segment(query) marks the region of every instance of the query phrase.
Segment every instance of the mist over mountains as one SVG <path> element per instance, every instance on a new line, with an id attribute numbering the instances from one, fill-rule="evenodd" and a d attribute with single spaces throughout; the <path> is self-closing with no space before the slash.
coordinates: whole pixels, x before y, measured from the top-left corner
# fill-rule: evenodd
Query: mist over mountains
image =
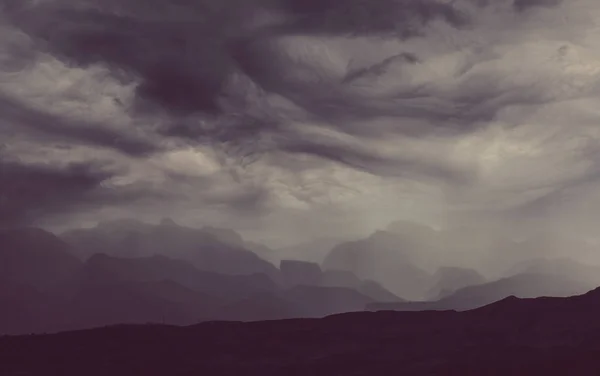
<path id="1" fill-rule="evenodd" d="M 53 332 L 126 323 L 162 323 L 185 325 L 217 320 L 252 321 L 278 319 L 322 317 L 339 313 L 369 310 L 419 311 L 424 310 L 467 310 L 483 306 L 510 296 L 529 298 L 544 296 L 569 296 L 584 293 L 600 285 L 600 267 L 584 264 L 568 259 L 537 258 L 537 243 L 530 241 L 512 242 L 528 252 L 518 259 L 498 278 L 465 266 L 443 265 L 444 242 L 449 236 L 441 231 L 406 222 L 396 222 L 362 240 L 343 242 L 332 247 L 320 263 L 300 260 L 303 256 L 290 257 L 290 247 L 281 251 L 251 243 L 248 247 L 243 238 L 233 230 L 208 227 L 198 229 L 179 225 L 170 218 L 155 224 L 134 220 L 105 222 L 91 228 L 70 230 L 58 235 L 36 228 L 14 228 L 0 230 L 0 275 L 3 306 L 10 307 L 2 313 L 2 334 Z"/>
<path id="2" fill-rule="evenodd" d="M 264 375 L 411 374 L 585 374 L 598 375 L 597 315 L 600 280 L 600 110 L 600 2 L 593 0 L 0 0 L 0 376 L 136 375 L 257 374 Z M 56 360 L 66 348 L 66 360 Z"/>

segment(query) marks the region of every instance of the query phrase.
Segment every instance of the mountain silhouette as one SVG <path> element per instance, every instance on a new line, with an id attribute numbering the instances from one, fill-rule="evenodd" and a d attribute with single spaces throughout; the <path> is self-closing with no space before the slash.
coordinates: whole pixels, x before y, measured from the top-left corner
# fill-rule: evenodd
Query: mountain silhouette
<path id="1" fill-rule="evenodd" d="M 287 286 L 306 285 L 321 285 L 323 273 L 319 265 L 320 264 L 310 262 L 291 260 L 282 260 L 280 263 L 280 270 L 282 275 L 282 279 Z"/>
<path id="2" fill-rule="evenodd" d="M 598 375 L 600 370 L 597 354 L 600 347 L 600 289 L 582 295 L 566 298 L 520 299 L 512 296 L 482 308 L 464 312 L 447 311 L 431 312 L 393 312 L 389 311 L 349 313 L 318 319 L 300 319 L 244 323 L 236 322 L 209 322 L 187 327 L 156 325 L 121 325 L 96 329 L 40 336 L 0 337 L 0 370 L 7 375 L 121 375 L 142 374 L 151 376 L 168 374 L 253 375 L 384 375 L 391 374 L 414 375 Z"/>
<path id="3" fill-rule="evenodd" d="M 518 263 L 509 270 L 506 274 L 513 275 L 527 273 L 550 275 L 554 275 L 592 285 L 600 285 L 600 266 L 584 264 L 569 258 L 536 258 Z"/>
<path id="4" fill-rule="evenodd" d="M 71 247 L 54 235 L 46 231 L 35 228 L 16 228 L 12 229 L 0 229 L 0 278 L 32 286 L 40 290 L 46 290 L 68 277 L 81 266 L 81 262 L 73 255 Z"/>
<path id="5" fill-rule="evenodd" d="M 187 325 L 209 320 L 239 320 L 243 321 L 323 316 L 334 313 L 363 310 L 367 305 L 376 301 L 399 301 L 394 295 L 374 282 L 363 281 L 354 276 L 350 285 L 324 285 L 324 277 L 330 273 L 323 273 L 317 264 L 297 262 L 283 263 L 283 274 L 286 284 L 277 283 L 264 273 L 244 274 L 225 274 L 198 269 L 193 262 L 160 255 L 137 257 L 118 257 L 100 253 L 93 255 L 83 262 L 65 252 L 69 246 L 51 234 L 42 231 L 43 237 L 26 243 L 13 233 L 13 244 L 34 244 L 37 248 L 27 248 L 21 255 L 29 255 L 26 260 L 38 266 L 31 256 L 42 252 L 43 267 L 48 265 L 50 274 L 42 274 L 45 279 L 41 280 L 26 268 L 27 263 L 12 264 L 27 272 L 18 280 L 0 279 L 0 302 L 6 308 L 1 314 L 0 334 L 16 334 L 64 331 L 124 323 L 165 323 Z M 127 222 L 126 226 L 140 226 L 135 222 Z M 309 278 L 305 278 L 305 269 L 310 270 Z M 20 234 L 41 233 L 31 230 Z M 162 226 L 178 226 L 171 223 Z M 66 264 L 68 268 L 55 266 Z M 45 288 L 36 288 L 36 283 Z"/>
<path id="6" fill-rule="evenodd" d="M 485 278 L 475 270 L 466 268 L 454 267 L 443 267 L 438 269 L 432 277 L 433 286 L 429 291 L 427 295 L 430 298 L 442 298 L 449 295 L 462 288 L 470 286 L 480 285 L 486 282 Z"/>
<path id="7" fill-rule="evenodd" d="M 375 300 L 353 289 L 337 287 L 305 286 L 300 285 L 273 293 L 257 295 L 231 304 L 225 307 L 216 314 L 219 320 L 251 321 L 274 320 L 278 319 L 322 317 L 332 314 L 364 310 L 366 306 Z"/>
<path id="8" fill-rule="evenodd" d="M 157 255 L 149 257 L 131 258 L 121 258 L 100 254 L 92 256 L 85 264 L 76 285 L 90 284 L 94 285 L 115 283 L 127 281 L 132 282 L 158 282 L 166 280 L 171 280 L 190 289 L 227 300 L 233 300 L 249 296 L 256 293 L 273 291 L 277 290 L 277 285 L 266 274 L 240 275 L 229 275 L 198 270 L 191 262 L 174 259 L 165 256 Z"/>
<path id="9" fill-rule="evenodd" d="M 343 270 L 350 271 L 360 278 L 377 281 L 397 296 L 410 299 L 420 299 L 426 292 L 430 277 L 428 273 L 416 265 L 410 251 L 403 247 L 403 238 L 399 235 L 385 231 L 379 231 L 365 239 L 341 244 L 336 247 L 328 254 L 323 263 L 323 269 L 328 270 Z"/>
<path id="10" fill-rule="evenodd" d="M 342 271 L 330 270 L 322 271 L 319 265 L 311 262 L 292 260 L 282 260 L 280 266 L 282 279 L 286 287 L 305 286 L 313 286 L 342 288 L 354 290 L 359 293 L 379 302 L 396 302 L 404 300 L 398 297 L 375 281 L 369 280 L 362 280 L 350 271 Z"/>
<path id="11" fill-rule="evenodd" d="M 285 300 L 295 305 L 301 313 L 295 317 L 320 317 L 340 313 L 364 310 L 366 306 L 375 300 L 351 288 L 337 287 L 303 286 L 296 286 L 280 294 Z"/>
<path id="12" fill-rule="evenodd" d="M 0 320 L 0 334 L 9 334 L 40 333 L 48 330 L 61 312 L 60 311 L 52 298 L 41 292 L 29 285 L 5 279 L 0 278 Z"/>
<path id="13" fill-rule="evenodd" d="M 172 324 L 189 325 L 199 322 L 202 318 L 211 317 L 215 308 L 221 303 L 211 296 L 195 292 L 171 281 L 160 282 L 124 282 L 112 284 L 84 287 L 71 299 L 63 306 L 67 314 L 59 324 L 60 330 L 71 329 L 79 329 L 127 323 L 159 323 L 164 322 Z"/>

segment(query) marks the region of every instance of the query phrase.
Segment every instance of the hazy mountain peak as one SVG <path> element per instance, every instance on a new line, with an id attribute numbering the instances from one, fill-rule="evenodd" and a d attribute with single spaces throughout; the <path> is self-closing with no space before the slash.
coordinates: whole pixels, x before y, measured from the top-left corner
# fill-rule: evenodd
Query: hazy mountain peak
<path id="1" fill-rule="evenodd" d="M 98 229 L 109 230 L 115 229 L 123 231 L 124 230 L 140 230 L 148 227 L 148 224 L 140 220 L 133 218 L 120 218 L 122 219 L 117 219 L 106 221 L 102 221 L 98 222 L 97 226 Z"/>
<path id="2" fill-rule="evenodd" d="M 44 289 L 64 278 L 79 266 L 80 262 L 71 252 L 70 246 L 53 234 L 38 228 L 21 228 L 10 230 L 0 230 L 0 277 L 22 283 L 30 284 L 35 287 Z"/>
<path id="3" fill-rule="evenodd" d="M 228 229 L 209 226 L 205 226 L 200 229 L 204 232 L 213 236 L 220 241 L 232 245 L 243 246 L 245 242 L 241 235 L 232 229 Z"/>
<path id="4" fill-rule="evenodd" d="M 160 226 L 170 226 L 168 227 L 178 226 L 178 225 L 172 218 L 168 217 L 163 217 L 160 222 Z"/>

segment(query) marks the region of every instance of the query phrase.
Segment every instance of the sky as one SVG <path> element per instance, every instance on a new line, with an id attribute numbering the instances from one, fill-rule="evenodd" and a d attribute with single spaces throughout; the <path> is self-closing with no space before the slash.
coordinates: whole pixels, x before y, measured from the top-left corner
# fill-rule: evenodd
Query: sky
<path id="1" fill-rule="evenodd" d="M 600 3 L 594 0 L 87 0 L 0 0 L 0 226 L 81 227 L 124 216 L 152 220 L 167 216 L 190 226 L 212 225 L 236 229 L 249 238 L 278 246 L 326 236 L 360 237 L 401 218 L 440 228 L 458 225 L 514 231 L 545 228 L 597 241 L 600 218 L 600 29 Z"/>

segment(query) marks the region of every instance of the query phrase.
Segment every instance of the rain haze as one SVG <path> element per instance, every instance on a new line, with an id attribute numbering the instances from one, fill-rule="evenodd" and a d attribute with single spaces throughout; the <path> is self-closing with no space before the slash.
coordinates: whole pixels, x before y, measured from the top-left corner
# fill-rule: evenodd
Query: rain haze
<path id="1" fill-rule="evenodd" d="M 0 225 L 4 228 L 40 227 L 57 234 L 130 220 L 237 232 L 248 247 L 276 264 L 284 258 L 312 261 L 335 270 L 346 261 L 339 247 L 382 247 L 408 258 L 424 272 L 432 274 L 441 267 L 471 268 L 490 280 L 510 275 L 532 259 L 569 259 L 588 265 L 600 264 L 598 227 L 600 223 L 600 3 L 595 0 L 195 0 L 0 0 Z M 403 289 L 398 276 L 377 278 L 385 265 L 376 264 L 363 277 L 376 280 L 402 298 L 422 299 L 425 292 Z"/>

